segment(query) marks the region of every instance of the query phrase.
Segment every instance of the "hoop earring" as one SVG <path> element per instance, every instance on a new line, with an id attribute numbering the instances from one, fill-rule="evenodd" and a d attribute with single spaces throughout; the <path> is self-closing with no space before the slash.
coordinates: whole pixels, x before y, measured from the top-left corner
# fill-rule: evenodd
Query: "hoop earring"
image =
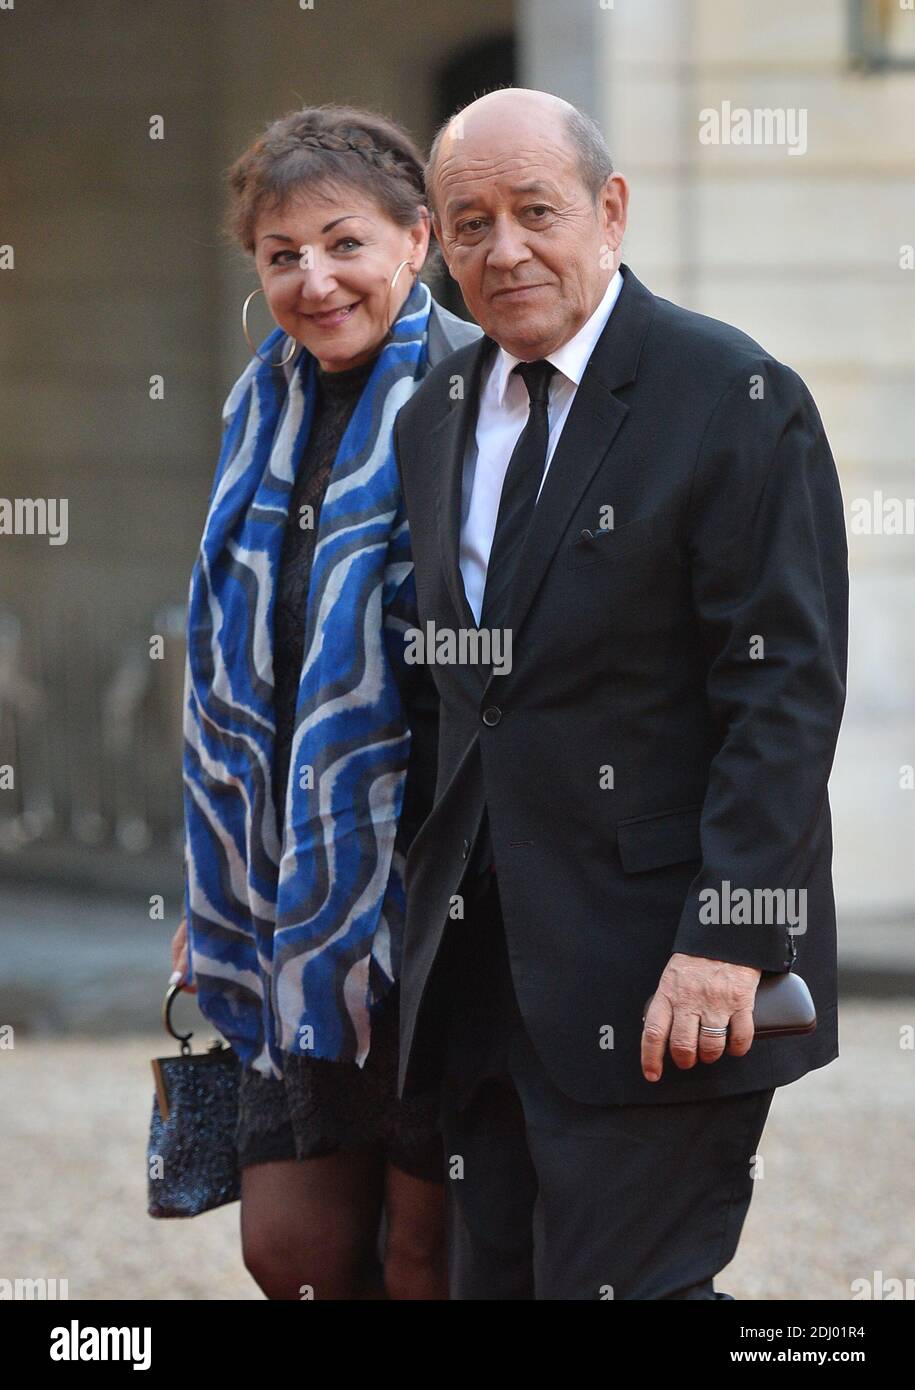
<path id="1" fill-rule="evenodd" d="M 417 272 L 413 268 L 410 259 L 406 259 L 399 264 L 395 271 L 390 284 L 389 293 L 393 292 L 397 280 L 404 266 L 410 265 L 413 272 L 413 278 L 415 282 Z"/>
<path id="2" fill-rule="evenodd" d="M 391 299 L 398 277 L 405 266 L 410 265 L 413 275 L 413 284 L 415 285 L 418 273 L 412 266 L 410 259 L 406 259 L 399 264 L 394 273 L 389 286 L 388 303 L 389 333 L 393 325 L 390 309 L 391 303 Z"/>
<path id="3" fill-rule="evenodd" d="M 278 368 L 284 366 L 290 362 L 298 349 L 300 345 L 293 337 L 291 351 L 280 361 L 274 362 L 260 354 L 252 341 L 248 327 L 247 318 L 249 305 L 256 295 L 264 292 L 261 286 L 251 292 L 244 301 L 242 312 L 242 321 L 243 333 L 252 355 L 258 357 L 261 361 Z"/>

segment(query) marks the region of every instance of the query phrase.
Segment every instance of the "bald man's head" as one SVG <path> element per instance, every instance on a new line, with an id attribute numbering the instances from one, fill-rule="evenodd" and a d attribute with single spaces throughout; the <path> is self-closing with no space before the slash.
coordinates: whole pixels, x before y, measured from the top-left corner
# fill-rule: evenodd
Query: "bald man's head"
<path id="1" fill-rule="evenodd" d="M 614 168 L 604 136 L 596 122 L 565 100 L 553 94 L 532 89 L 505 87 L 486 94 L 470 103 L 442 124 L 434 137 L 425 169 L 425 184 L 429 209 L 434 212 L 436 171 L 441 158 L 452 152 L 473 126 L 481 139 L 501 121 L 504 126 L 522 113 L 545 130 L 550 129 L 564 137 L 577 163 L 580 179 L 595 202 Z"/>
<path id="2" fill-rule="evenodd" d="M 481 97 L 452 118 L 436 138 L 430 157 L 427 186 L 435 231 L 450 273 L 460 286 L 465 303 L 485 332 L 514 356 L 529 361 L 544 357 L 569 340 L 595 311 L 620 258 L 628 198 L 626 180 L 615 172 L 599 129 L 571 105 L 553 94 L 507 87 Z"/>

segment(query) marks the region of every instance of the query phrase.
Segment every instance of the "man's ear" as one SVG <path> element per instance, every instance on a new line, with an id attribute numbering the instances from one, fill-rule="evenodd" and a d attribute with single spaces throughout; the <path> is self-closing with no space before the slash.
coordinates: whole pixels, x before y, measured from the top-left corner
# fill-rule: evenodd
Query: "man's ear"
<path id="1" fill-rule="evenodd" d="M 443 241 L 441 225 L 437 215 L 433 212 L 432 217 L 432 226 L 439 249 L 448 271 L 451 278 L 455 278 L 452 273 L 450 263 Z"/>
<path id="2" fill-rule="evenodd" d="M 615 171 L 607 179 L 602 195 L 603 213 L 608 230 L 615 238 L 616 248 L 621 243 L 627 226 L 629 198 L 629 186 L 625 176 Z"/>

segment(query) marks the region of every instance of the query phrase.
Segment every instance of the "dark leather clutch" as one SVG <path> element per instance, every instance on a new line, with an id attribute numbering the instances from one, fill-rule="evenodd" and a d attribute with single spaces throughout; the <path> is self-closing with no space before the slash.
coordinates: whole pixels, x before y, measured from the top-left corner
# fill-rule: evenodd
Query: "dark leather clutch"
<path id="1" fill-rule="evenodd" d="M 789 970 L 781 973 L 763 974 L 758 985 L 753 1010 L 754 1038 L 772 1038 L 813 1033 L 817 1025 L 814 1003 L 808 987 L 801 977 Z M 646 1002 L 643 1014 L 643 1022 L 654 997 L 653 993 Z"/>

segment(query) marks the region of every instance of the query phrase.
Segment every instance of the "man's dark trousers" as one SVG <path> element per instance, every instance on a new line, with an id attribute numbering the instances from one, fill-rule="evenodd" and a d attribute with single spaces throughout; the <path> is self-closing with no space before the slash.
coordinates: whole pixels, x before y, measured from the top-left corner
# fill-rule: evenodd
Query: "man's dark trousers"
<path id="1" fill-rule="evenodd" d="M 694 1102 L 650 1105 L 588 1106 L 569 1099 L 548 1078 L 523 1025 L 513 990 L 495 874 L 467 875 L 464 921 L 449 923 L 453 985 L 447 1033 L 442 1122 L 445 1149 L 451 1298 L 485 1300 L 728 1299 L 713 1289 L 713 1276 L 733 1258 L 752 1194 L 753 1161 L 774 1093 L 771 1089 Z"/>

